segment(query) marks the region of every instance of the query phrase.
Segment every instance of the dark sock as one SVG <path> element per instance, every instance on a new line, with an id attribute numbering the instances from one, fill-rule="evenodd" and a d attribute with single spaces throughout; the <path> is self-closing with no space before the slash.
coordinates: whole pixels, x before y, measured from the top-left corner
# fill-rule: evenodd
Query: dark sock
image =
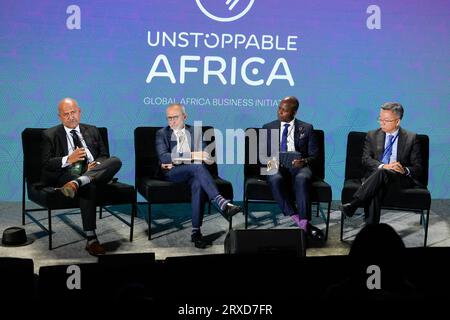
<path id="1" fill-rule="evenodd" d="M 95 232 L 96 231 L 86 231 L 86 237 L 87 241 L 89 244 L 93 242 L 98 241 L 97 236 Z"/>

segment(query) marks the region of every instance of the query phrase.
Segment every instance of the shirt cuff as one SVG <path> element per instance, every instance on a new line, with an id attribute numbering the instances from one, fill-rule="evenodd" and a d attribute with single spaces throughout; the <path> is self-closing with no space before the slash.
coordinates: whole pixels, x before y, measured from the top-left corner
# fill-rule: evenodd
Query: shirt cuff
<path id="1" fill-rule="evenodd" d="M 64 168 L 70 165 L 67 161 L 68 157 L 69 156 L 66 156 L 62 158 L 62 166 L 60 167 Z"/>
<path id="2" fill-rule="evenodd" d="M 382 169 L 382 168 L 384 164 L 380 164 L 378 167 L 378 169 Z"/>
<path id="3" fill-rule="evenodd" d="M 406 176 L 410 176 L 411 174 L 411 173 L 408 167 L 405 167 Z"/>

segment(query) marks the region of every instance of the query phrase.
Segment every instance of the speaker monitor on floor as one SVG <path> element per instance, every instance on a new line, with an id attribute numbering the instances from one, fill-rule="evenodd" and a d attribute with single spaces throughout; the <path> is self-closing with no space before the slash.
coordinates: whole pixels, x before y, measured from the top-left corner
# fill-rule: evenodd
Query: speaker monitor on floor
<path id="1" fill-rule="evenodd" d="M 0 257 L 0 301 L 5 298 L 6 300 L 15 299 L 25 300 L 34 298 L 35 288 L 34 264 L 32 259 L 28 259 L 4 257 Z"/>
<path id="2" fill-rule="evenodd" d="M 231 230 L 227 235 L 224 245 L 225 253 L 234 254 L 262 254 L 289 255 L 303 257 L 306 255 L 306 247 L 304 231 L 299 229 L 255 229 L 253 230 Z"/>

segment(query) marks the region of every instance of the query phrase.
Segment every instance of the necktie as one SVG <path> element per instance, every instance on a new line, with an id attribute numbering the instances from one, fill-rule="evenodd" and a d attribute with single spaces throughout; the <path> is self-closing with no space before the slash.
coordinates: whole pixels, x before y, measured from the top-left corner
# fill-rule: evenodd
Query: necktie
<path id="1" fill-rule="evenodd" d="M 75 148 L 78 147 L 78 148 L 82 148 L 83 146 L 76 131 L 77 130 L 72 130 L 70 131 L 74 144 Z"/>
<path id="2" fill-rule="evenodd" d="M 84 172 L 87 168 L 87 164 L 88 160 L 86 155 L 84 159 L 85 160 L 79 161 L 75 164 L 74 165 L 74 173 L 78 174 L 79 175 Z M 72 130 L 70 131 L 74 144 L 74 149 L 78 147 L 79 148 L 83 148 L 83 146 L 79 137 L 76 130 Z"/>
<path id="3" fill-rule="evenodd" d="M 385 164 L 389 164 L 391 155 L 392 155 L 393 143 L 392 144 L 394 136 L 392 135 L 388 135 L 388 143 L 386 148 L 383 154 L 382 161 Z"/>
<path id="4" fill-rule="evenodd" d="M 178 151 L 180 154 L 183 153 L 189 153 L 190 151 L 189 143 L 188 143 L 186 135 L 183 131 L 179 131 L 177 135 L 178 141 Z"/>
<path id="5" fill-rule="evenodd" d="M 281 148 L 281 152 L 287 152 L 287 144 L 288 130 L 290 125 L 287 123 L 288 124 L 284 124 L 284 128 L 282 133 Z"/>

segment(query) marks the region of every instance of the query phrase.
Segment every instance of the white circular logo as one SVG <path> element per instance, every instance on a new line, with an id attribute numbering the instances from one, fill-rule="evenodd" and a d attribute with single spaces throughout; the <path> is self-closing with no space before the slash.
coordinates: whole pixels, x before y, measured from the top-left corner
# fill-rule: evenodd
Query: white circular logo
<path id="1" fill-rule="evenodd" d="M 196 0 L 197 5 L 204 14 L 211 19 L 221 22 L 229 22 L 234 21 L 242 17 L 250 10 L 253 5 L 255 0 L 247 0 L 248 2 L 247 6 L 240 5 L 238 6 L 244 8 L 235 14 L 233 11 L 236 5 L 240 2 L 242 3 L 246 1 L 242 0 L 223 0 L 224 9 L 228 9 L 226 11 L 233 15 L 229 16 L 227 14 L 221 13 L 220 14 L 216 13 L 219 10 L 206 9 L 204 3 L 203 5 L 201 0 Z M 214 1 L 214 4 L 217 5 L 217 1 Z M 211 11 L 215 12 L 215 14 L 214 15 Z"/>

